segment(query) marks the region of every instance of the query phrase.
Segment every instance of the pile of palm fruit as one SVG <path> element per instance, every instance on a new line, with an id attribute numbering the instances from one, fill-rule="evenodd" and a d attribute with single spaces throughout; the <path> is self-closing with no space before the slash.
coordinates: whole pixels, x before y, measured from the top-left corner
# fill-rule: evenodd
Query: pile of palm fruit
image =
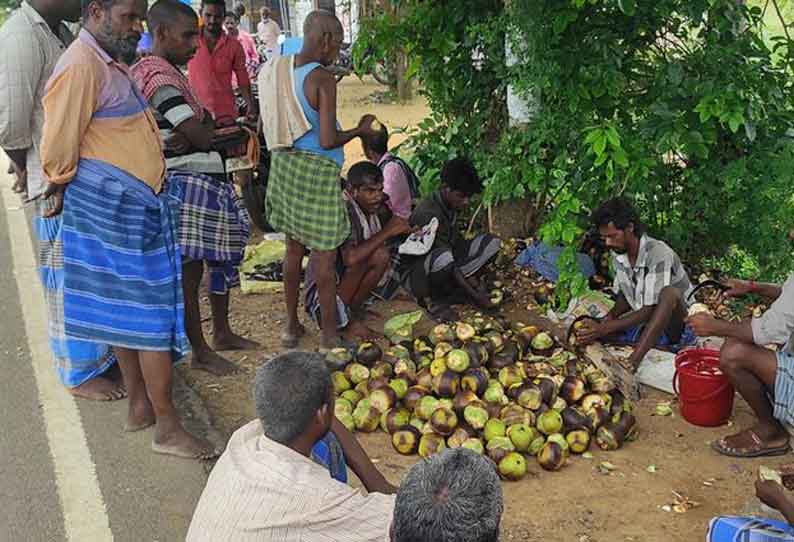
<path id="1" fill-rule="evenodd" d="M 466 447 L 491 458 L 503 479 L 520 480 L 527 473 L 527 461 L 533 458 L 544 469 L 555 472 L 564 466 L 570 454 L 586 453 L 593 442 L 602 450 L 618 450 L 634 432 L 636 423 L 629 403 L 605 374 L 573 353 L 558 346 L 554 338 L 536 327 L 477 314 L 451 325 L 439 324 L 426 336 L 393 344 L 384 351 L 374 342 L 362 342 L 354 352 L 338 348 L 328 354 L 326 361 L 331 369 L 336 398 L 335 415 L 351 431 L 371 432 L 381 429 L 390 435 L 393 447 L 400 454 L 428 457 L 448 447 Z"/>

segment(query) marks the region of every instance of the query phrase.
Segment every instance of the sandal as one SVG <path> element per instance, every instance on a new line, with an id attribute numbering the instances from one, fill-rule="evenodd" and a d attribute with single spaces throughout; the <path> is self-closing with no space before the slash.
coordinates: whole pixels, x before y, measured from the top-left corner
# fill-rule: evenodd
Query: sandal
<path id="1" fill-rule="evenodd" d="M 766 447 L 764 443 L 753 430 L 746 430 L 753 442 L 752 446 L 744 448 L 738 448 L 729 446 L 726 441 L 726 438 L 722 438 L 716 441 L 712 442 L 711 446 L 713 450 L 722 455 L 739 458 L 752 458 L 770 456 L 778 456 L 787 454 L 791 449 L 790 445 L 788 441 L 783 445 L 774 447 Z"/>

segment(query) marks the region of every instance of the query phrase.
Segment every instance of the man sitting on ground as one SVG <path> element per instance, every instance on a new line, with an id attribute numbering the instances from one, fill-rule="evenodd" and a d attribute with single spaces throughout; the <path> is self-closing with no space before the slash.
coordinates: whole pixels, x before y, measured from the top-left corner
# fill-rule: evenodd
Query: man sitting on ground
<path id="1" fill-rule="evenodd" d="M 380 131 L 374 131 L 362 140 L 363 151 L 367 159 L 382 170 L 384 181 L 383 191 L 388 195 L 387 205 L 392 214 L 408 219 L 412 212 L 414 201 L 419 195 L 416 176 L 407 164 L 398 157 L 388 152 L 389 133 L 385 125 L 381 125 Z"/>
<path id="2" fill-rule="evenodd" d="M 386 540 L 394 507 L 394 489 L 376 469 L 354 437 L 335 417 L 333 385 L 321 354 L 294 351 L 276 357 L 257 370 L 254 392 L 258 418 L 235 432 L 211 474 L 198 504 L 187 535 L 187 542 L 248 541 L 300 542 L 310 540 L 362 542 Z M 327 469 L 311 460 L 313 450 L 319 443 L 330 444 L 332 458 L 340 445 L 344 461 L 352 468 L 368 492 L 366 496 L 331 477 Z"/>
<path id="3" fill-rule="evenodd" d="M 498 542 L 501 517 L 503 511 L 503 495 L 500 481 L 492 463 L 481 455 L 464 448 L 447 450 L 424 461 L 420 461 L 411 468 L 398 490 L 391 533 L 391 542 Z"/>
<path id="4" fill-rule="evenodd" d="M 791 274 L 783 286 L 735 280 L 727 281 L 731 289 L 726 292 L 727 297 L 737 297 L 753 293 L 775 301 L 761 317 L 741 322 L 720 321 L 706 313 L 695 314 L 688 320 L 698 336 L 717 336 L 727 338 L 720 351 L 720 366 L 734 387 L 752 408 L 759 420 L 753 427 L 714 442 L 712 446 L 720 454 L 737 457 L 754 457 L 785 454 L 790 450 L 789 435 L 784 424 L 794 424 L 794 274 Z M 768 344 L 784 345 L 777 353 L 764 347 Z"/>
<path id="5" fill-rule="evenodd" d="M 623 198 L 614 198 L 603 203 L 592 215 L 592 221 L 613 256 L 614 282 L 617 299 L 614 306 L 602 321 L 597 323 L 587 322 L 578 335 L 580 344 L 588 344 L 603 338 L 604 342 L 635 344 L 634 349 L 627 362 L 636 370 L 649 350 L 657 346 L 678 350 L 681 346 L 695 343 L 695 336 L 685 324 L 687 313 L 686 297 L 693 287 L 677 254 L 665 243 L 647 235 L 636 211 L 629 201 Z"/>
<path id="6" fill-rule="evenodd" d="M 457 213 L 467 207 L 472 196 L 482 191 L 482 182 L 470 160 L 463 158 L 457 158 L 446 163 L 441 171 L 441 187 L 419 203 L 411 216 L 410 222 L 413 227 L 425 227 L 435 218 L 438 222 L 438 228 L 432 247 L 428 253 L 422 256 L 404 257 L 405 264 L 401 265 L 401 275 L 403 284 L 417 299 L 421 306 L 428 307 L 432 316 L 437 319 L 451 321 L 456 320 L 457 316 L 448 305 L 460 300 L 461 295 L 481 308 L 492 309 L 489 293 L 481 285 L 478 276 L 497 255 L 501 246 L 501 239 L 489 234 L 481 234 L 469 241 L 465 240 L 456 224 Z"/>
<path id="7" fill-rule="evenodd" d="M 197 16 L 190 6 L 173 0 L 159 0 L 149 11 L 147 22 L 154 39 L 152 53 L 134 65 L 132 71 L 139 86 L 152 107 L 162 137 L 167 140 L 176 134 L 186 141 L 186 152 L 166 151 L 166 164 L 170 182 L 180 183 L 182 199 L 179 234 L 182 264 L 186 330 L 193 349 L 192 367 L 220 375 L 232 373 L 237 368 L 213 350 L 256 349 L 258 344 L 237 335 L 232 331 L 229 320 L 229 289 L 239 285 L 239 269 L 250 233 L 250 219 L 232 184 L 227 179 L 223 159 L 220 154 L 211 149 L 216 126 L 211 116 L 200 104 L 178 66 L 184 66 L 196 51 L 199 30 Z M 208 344 L 202 331 L 199 293 L 205 262 L 209 272 L 209 296 L 213 319 L 213 349 Z"/>
<path id="8" fill-rule="evenodd" d="M 337 252 L 337 326 L 344 331 L 346 338 L 356 337 L 373 339 L 376 335 L 363 324 L 363 305 L 376 290 L 383 299 L 392 299 L 400 285 L 391 271 L 391 255 L 385 244 L 389 239 L 410 232 L 410 227 L 407 220 L 395 215 L 383 227 L 377 213 L 384 199 L 382 173 L 377 166 L 368 162 L 360 162 L 350 169 L 348 176 L 346 208 L 351 225 L 351 234 Z M 316 322 L 321 323 L 321 315 L 317 285 L 315 266 L 310 262 L 305 281 L 306 311 Z"/>

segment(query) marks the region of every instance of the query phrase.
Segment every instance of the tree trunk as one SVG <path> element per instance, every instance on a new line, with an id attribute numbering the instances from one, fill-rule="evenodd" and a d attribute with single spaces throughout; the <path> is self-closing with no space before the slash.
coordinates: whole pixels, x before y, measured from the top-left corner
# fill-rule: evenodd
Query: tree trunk
<path id="1" fill-rule="evenodd" d="M 412 81 L 406 80 L 405 76 L 407 69 L 407 56 L 403 51 L 399 51 L 396 55 L 395 63 L 396 93 L 399 102 L 403 103 L 411 101 L 413 97 Z"/>

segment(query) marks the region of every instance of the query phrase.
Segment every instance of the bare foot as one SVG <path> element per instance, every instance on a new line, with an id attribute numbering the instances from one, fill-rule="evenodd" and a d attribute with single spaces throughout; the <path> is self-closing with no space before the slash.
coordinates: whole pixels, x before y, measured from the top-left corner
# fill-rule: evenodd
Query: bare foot
<path id="1" fill-rule="evenodd" d="M 138 405 L 130 404 L 127 421 L 124 427 L 124 432 L 136 432 L 147 428 L 155 424 L 156 418 L 151 403 L 148 400 L 144 401 L 140 401 Z"/>
<path id="2" fill-rule="evenodd" d="M 281 336 L 281 342 L 283 347 L 289 349 L 296 348 L 299 340 L 306 332 L 305 328 L 302 324 L 298 323 L 295 325 L 287 325 Z"/>
<path id="3" fill-rule="evenodd" d="M 373 341 L 383 338 L 363 323 L 354 319 L 348 324 L 343 333 L 344 338 L 350 340 L 359 339 Z"/>
<path id="4" fill-rule="evenodd" d="M 209 350 L 204 352 L 194 351 L 191 360 L 191 369 L 206 371 L 217 376 L 225 376 L 238 373 L 240 368 L 213 351 Z"/>
<path id="5" fill-rule="evenodd" d="M 99 376 L 92 379 L 76 387 L 68 389 L 72 396 L 94 401 L 113 401 L 122 399 L 127 396 L 127 391 L 123 384 L 115 382 L 107 378 Z"/>
<path id="6" fill-rule="evenodd" d="M 224 335 L 213 335 L 213 349 L 216 351 L 243 350 L 253 350 L 257 349 L 261 346 L 258 342 L 250 340 L 231 332 Z"/>
<path id="7" fill-rule="evenodd" d="M 152 450 L 156 453 L 174 456 L 189 459 L 207 460 L 215 458 L 219 456 L 220 452 L 213 444 L 206 440 L 195 437 L 180 427 L 167 434 L 156 436 L 152 443 Z"/>

